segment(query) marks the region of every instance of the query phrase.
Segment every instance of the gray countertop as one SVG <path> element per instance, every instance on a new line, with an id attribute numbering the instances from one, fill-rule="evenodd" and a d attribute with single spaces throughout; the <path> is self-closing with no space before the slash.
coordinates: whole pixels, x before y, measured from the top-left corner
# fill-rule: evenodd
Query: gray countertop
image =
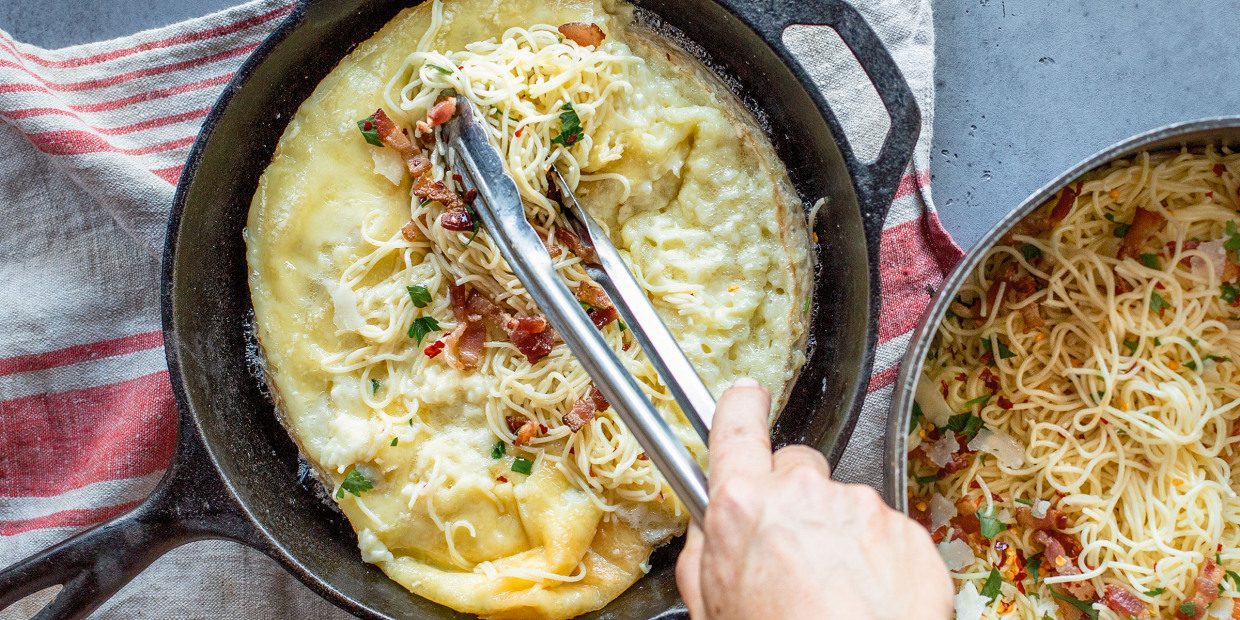
<path id="1" fill-rule="evenodd" d="M 1069 166 L 1120 139 L 1166 123 L 1240 112 L 1240 0 L 934 0 L 937 55 L 936 74 L 937 96 L 932 157 L 933 192 L 944 226 L 966 248 L 1032 191 Z M 115 37 L 193 17 L 234 4 L 237 0 L 12 0 L 0 3 L 0 26 L 19 40 L 46 47 L 59 47 Z"/>

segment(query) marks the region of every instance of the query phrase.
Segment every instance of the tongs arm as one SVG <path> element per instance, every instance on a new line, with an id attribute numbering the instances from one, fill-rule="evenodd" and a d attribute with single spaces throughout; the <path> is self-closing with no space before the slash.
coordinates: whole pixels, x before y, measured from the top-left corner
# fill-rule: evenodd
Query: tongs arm
<path id="1" fill-rule="evenodd" d="M 499 154 L 490 143 L 472 104 L 462 96 L 457 98 L 458 115 L 444 126 L 450 162 L 463 179 L 466 188 L 476 190 L 475 209 L 504 258 L 539 308 L 590 376 L 683 503 L 694 520 L 702 523 L 708 501 L 705 475 L 694 458 L 643 392 L 635 378 L 627 371 L 556 271 L 539 235 L 527 219 L 516 183 L 504 172 Z"/>

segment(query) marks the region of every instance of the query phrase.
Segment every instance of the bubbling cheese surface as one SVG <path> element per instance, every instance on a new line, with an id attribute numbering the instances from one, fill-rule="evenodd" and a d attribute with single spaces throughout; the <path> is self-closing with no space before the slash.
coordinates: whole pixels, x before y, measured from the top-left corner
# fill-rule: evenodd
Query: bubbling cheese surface
<path id="1" fill-rule="evenodd" d="M 405 125 L 425 110 L 393 110 L 388 84 L 402 77 L 420 44 L 444 55 L 480 42 L 507 41 L 540 24 L 594 23 L 607 34 L 606 54 L 622 62 L 626 87 L 607 94 L 616 114 L 600 120 L 579 104 L 590 143 L 574 151 L 582 167 L 572 173 L 581 202 L 605 228 L 715 396 L 738 377 L 751 376 L 767 386 L 781 404 L 803 360 L 809 271 L 805 221 L 781 163 L 737 101 L 696 63 L 634 24 L 630 6 L 593 1 L 505 2 L 458 0 L 406 9 L 333 69 L 292 119 L 254 196 L 245 233 L 257 332 L 281 418 L 356 530 L 362 558 L 419 595 L 464 612 L 502 618 L 568 618 L 605 605 L 642 576 L 652 549 L 685 528 L 688 515 L 610 408 L 575 433 L 560 421 L 591 381 L 560 341 L 545 359 L 530 363 L 506 342 L 488 340 L 481 366 L 460 371 L 422 349 L 455 327 L 447 290 L 450 284 L 492 285 L 513 309 L 536 311 L 483 231 L 467 245 L 454 233 L 408 241 L 399 232 L 421 206 L 400 160 L 363 140 L 356 123 L 383 106 Z M 707 452 L 630 336 L 613 322 L 603 334 L 704 468 Z M 548 427 L 530 444 L 515 446 L 503 418 L 518 412 Z M 435 317 L 443 329 L 419 343 L 405 333 L 414 317 Z M 426 287 L 432 301 L 416 309 L 405 290 L 414 285 Z M 571 284 L 580 268 L 567 252 L 556 265 Z M 497 275 L 488 279 L 475 273 L 483 263 Z"/>

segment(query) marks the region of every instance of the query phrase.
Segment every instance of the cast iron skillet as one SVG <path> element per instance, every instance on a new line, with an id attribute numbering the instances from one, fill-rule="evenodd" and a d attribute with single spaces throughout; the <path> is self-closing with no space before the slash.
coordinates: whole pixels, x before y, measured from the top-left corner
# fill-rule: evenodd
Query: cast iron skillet
<path id="1" fill-rule="evenodd" d="M 0 573 L 0 608 L 55 583 L 65 587 L 36 618 L 79 618 L 93 610 L 163 552 L 192 540 L 225 537 L 266 552 L 321 596 L 363 618 L 466 618 L 409 592 L 360 559 L 352 529 L 300 467 L 296 448 L 273 414 L 272 406 L 246 364 L 246 327 L 251 308 L 242 231 L 256 183 L 291 115 L 339 60 L 409 4 L 409 0 L 304 0 L 240 69 L 205 122 L 177 189 L 167 237 L 162 284 L 165 347 L 180 414 L 177 452 L 160 486 L 138 507 Z M 840 0 L 639 0 L 636 4 L 680 31 L 704 50 L 711 64 L 739 83 L 739 97 L 768 117 L 770 135 L 803 201 L 828 200 L 815 228 L 819 241 L 809 359 L 773 432 L 776 444 L 803 443 L 818 446 L 836 463 L 856 420 L 871 369 L 879 310 L 878 241 L 884 218 L 919 133 L 920 116 L 911 93 L 887 51 L 854 9 Z M 831 25 L 860 61 L 892 120 L 877 160 L 864 164 L 853 155 L 840 125 L 812 81 L 781 41 L 782 30 L 793 24 Z M 685 616 L 673 581 L 674 545 L 656 552 L 651 573 L 592 618 L 668 618 Z"/>
<path id="2" fill-rule="evenodd" d="M 1211 144 L 1235 148 L 1240 147 L 1240 116 L 1205 119 L 1168 125 L 1142 133 L 1111 146 L 1082 161 L 1038 190 L 991 229 L 953 269 L 912 335 L 911 344 L 902 363 L 888 420 L 884 460 L 885 480 L 883 495 L 888 504 L 907 513 L 907 447 L 908 431 L 917 384 L 934 335 L 958 289 L 981 262 L 990 248 L 1017 223 L 1044 204 L 1063 188 L 1086 173 L 1118 159 L 1124 159 L 1145 151 L 1201 147 Z"/>

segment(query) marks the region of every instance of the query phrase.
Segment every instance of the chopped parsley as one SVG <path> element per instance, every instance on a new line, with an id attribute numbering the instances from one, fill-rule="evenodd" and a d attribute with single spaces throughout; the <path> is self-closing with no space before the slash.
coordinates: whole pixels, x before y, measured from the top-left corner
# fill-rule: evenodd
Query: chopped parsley
<path id="1" fill-rule="evenodd" d="M 625 323 L 622 319 L 616 319 L 617 324 L 620 332 L 624 332 L 628 329 L 626 324 Z"/>
<path id="2" fill-rule="evenodd" d="M 988 597 L 992 604 L 999 595 L 1001 590 L 1001 586 L 1003 582 L 1001 575 L 997 568 L 992 567 L 989 575 L 984 584 L 983 588 L 980 592 L 981 596 Z"/>
<path id="3" fill-rule="evenodd" d="M 1016 356 L 997 336 L 993 341 L 994 345 L 992 348 L 992 340 L 988 338 L 979 339 L 985 350 L 990 350 L 998 355 L 999 359 L 1008 359 Z"/>
<path id="4" fill-rule="evenodd" d="M 924 416 L 924 414 L 918 403 L 914 402 L 913 405 L 910 420 L 909 432 L 911 433 L 916 430 L 920 421 Z"/>
<path id="5" fill-rule="evenodd" d="M 935 483 L 940 479 L 935 475 L 927 475 L 925 476 L 916 476 L 915 479 L 918 484 L 922 486 Z"/>
<path id="6" fill-rule="evenodd" d="M 570 101 L 561 107 L 560 120 L 560 134 L 551 140 L 551 144 L 558 144 L 566 147 L 570 147 L 577 143 L 583 135 L 583 130 L 578 116 Z"/>
<path id="7" fill-rule="evenodd" d="M 1160 587 L 1155 589 L 1144 592 L 1143 594 L 1151 597 L 1160 595 L 1165 592 L 1165 587 Z"/>
<path id="8" fill-rule="evenodd" d="M 985 538 L 989 540 L 993 540 L 995 536 L 1007 529 L 1007 525 L 1003 523 L 996 518 L 996 509 L 993 505 L 986 509 L 979 508 L 975 514 L 979 521 L 980 527 L 980 534 Z"/>
<path id="9" fill-rule="evenodd" d="M 1163 297 L 1156 292 L 1151 294 L 1151 310 L 1152 310 L 1160 315 L 1167 309 L 1171 308 L 1170 303 L 1166 301 Z"/>
<path id="10" fill-rule="evenodd" d="M 520 457 L 516 457 L 512 463 L 511 470 L 518 473 L 529 475 L 532 473 L 533 466 L 533 462 L 534 461 Z"/>
<path id="11" fill-rule="evenodd" d="M 1032 578 L 1035 585 L 1039 582 L 1039 572 L 1043 559 L 1044 555 L 1040 552 L 1030 557 L 1026 563 L 1026 569 L 1031 578 Z"/>
<path id="12" fill-rule="evenodd" d="M 418 346 L 423 338 L 429 333 L 442 330 L 436 319 L 432 317 L 421 317 L 414 320 L 409 329 L 407 335 L 411 338 L 416 338 Z"/>
<path id="13" fill-rule="evenodd" d="M 1190 337 L 1189 337 L 1185 339 L 1190 345 L 1196 347 L 1199 343 L 1200 341 L 1194 338 Z"/>
<path id="14" fill-rule="evenodd" d="M 505 455 L 506 451 L 506 445 L 503 440 L 499 440 L 492 446 L 490 454 L 493 459 L 497 459 L 501 458 Z"/>
<path id="15" fill-rule="evenodd" d="M 1062 600 L 1074 606 L 1094 620 L 1098 620 L 1099 614 L 1093 607 L 1092 602 L 1080 600 L 1070 596 L 1062 595 L 1052 589 L 1051 592 L 1052 596 L 1060 600 Z"/>
<path id="16" fill-rule="evenodd" d="M 378 134 L 376 125 L 373 114 L 365 119 L 357 121 L 358 127 L 365 139 L 367 143 L 376 146 L 383 146 L 383 143 Z"/>
<path id="17" fill-rule="evenodd" d="M 1195 617 L 1196 613 L 1196 604 L 1190 601 L 1182 604 L 1177 608 L 1181 615 L 1185 615 L 1191 617 Z"/>
<path id="18" fill-rule="evenodd" d="M 373 484 L 357 470 L 354 469 L 349 471 L 336 493 L 336 499 L 343 499 L 345 491 L 359 497 L 364 492 L 373 489 Z"/>
<path id="19" fill-rule="evenodd" d="M 1206 360 L 1212 360 L 1218 362 L 1228 362 L 1232 361 L 1230 357 L 1222 357 L 1212 354 L 1208 354 L 1203 358 Z"/>
<path id="20" fill-rule="evenodd" d="M 1221 297 L 1223 301 L 1230 304 L 1235 302 L 1240 294 L 1240 287 L 1234 284 L 1225 283 L 1221 285 L 1220 289 L 1221 291 Z"/>
<path id="21" fill-rule="evenodd" d="M 1032 261 L 1042 256 L 1041 250 L 1036 246 L 1032 244 L 1024 244 L 1021 248 L 1021 253 L 1027 261 Z"/>
<path id="22" fill-rule="evenodd" d="M 472 223 L 472 231 L 471 235 L 464 245 L 469 246 L 476 237 L 480 228 L 480 217 L 475 208 L 469 203 L 465 203 L 465 207 Z"/>
<path id="23" fill-rule="evenodd" d="M 988 394 L 970 400 L 965 403 L 965 407 L 971 407 L 974 405 L 980 405 L 984 406 L 994 394 Z"/>
<path id="24" fill-rule="evenodd" d="M 376 394 L 381 385 L 380 380 L 371 378 L 369 382 L 372 390 L 372 394 Z"/>
<path id="25" fill-rule="evenodd" d="M 417 308 L 424 308 L 429 304 L 432 298 L 428 289 L 424 286 L 416 285 L 406 287 L 409 295 L 413 304 Z"/>
<path id="26" fill-rule="evenodd" d="M 395 437 L 391 440 L 390 446 L 394 447 L 398 445 L 399 438 Z"/>
<path id="27" fill-rule="evenodd" d="M 810 308 L 811 298 L 812 297 L 807 295 L 803 307 L 803 313 L 807 313 Z"/>
<path id="28" fill-rule="evenodd" d="M 969 413 L 964 413 L 951 416 L 948 421 L 946 428 L 956 432 L 961 435 L 971 437 L 980 429 L 983 423 L 982 419 Z"/>
<path id="29" fill-rule="evenodd" d="M 1123 343 L 1124 346 L 1129 349 L 1132 354 L 1135 354 L 1138 348 L 1138 342 L 1129 340 L 1124 340 Z"/>
<path id="30" fill-rule="evenodd" d="M 1225 227 L 1228 238 L 1224 245 L 1225 250 L 1234 251 L 1240 250 L 1240 234 L 1237 230 L 1237 226 L 1234 221 L 1227 222 Z"/>
<path id="31" fill-rule="evenodd" d="M 1162 345 L 1161 340 L 1160 338 L 1156 337 L 1154 339 L 1154 345 L 1156 346 L 1160 346 Z"/>
<path id="32" fill-rule="evenodd" d="M 435 64 L 427 63 L 426 66 L 437 71 L 442 74 L 447 75 L 453 74 L 453 71 Z"/>
<path id="33" fill-rule="evenodd" d="M 1196 371 L 1197 369 L 1197 365 L 1195 361 L 1188 361 L 1183 364 L 1183 365 L 1191 370 Z"/>
<path id="34" fill-rule="evenodd" d="M 1018 498 L 1013 501 L 1027 506 L 1031 506 L 1035 503 L 1033 501 L 1021 498 Z"/>
<path id="35" fill-rule="evenodd" d="M 1156 270 L 1161 270 L 1160 261 L 1158 255 L 1150 253 L 1140 254 L 1140 261 L 1145 267 Z"/>

